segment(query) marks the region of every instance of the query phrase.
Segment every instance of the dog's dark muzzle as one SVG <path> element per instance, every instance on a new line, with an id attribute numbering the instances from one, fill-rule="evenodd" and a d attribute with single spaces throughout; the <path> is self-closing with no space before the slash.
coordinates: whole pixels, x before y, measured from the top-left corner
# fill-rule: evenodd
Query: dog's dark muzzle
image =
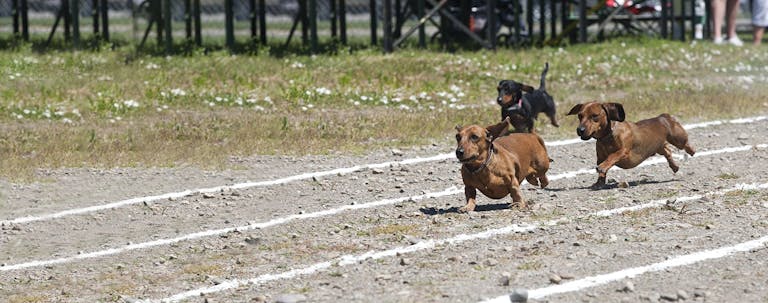
<path id="1" fill-rule="evenodd" d="M 585 135 L 586 131 L 586 127 L 580 125 L 576 130 L 578 137 L 579 135 L 582 140 L 589 140 L 590 138 L 590 137 Z"/>

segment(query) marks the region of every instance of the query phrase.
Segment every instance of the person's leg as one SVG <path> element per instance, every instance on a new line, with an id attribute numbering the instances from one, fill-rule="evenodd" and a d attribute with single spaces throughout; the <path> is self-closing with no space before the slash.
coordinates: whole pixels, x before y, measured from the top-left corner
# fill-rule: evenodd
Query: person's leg
<path id="1" fill-rule="evenodd" d="M 725 14 L 725 8 L 727 0 L 712 0 L 711 4 L 713 28 L 713 37 L 715 41 L 722 41 L 722 24 Z"/>
<path id="2" fill-rule="evenodd" d="M 739 0 L 727 0 L 725 9 L 726 13 L 726 19 L 727 34 L 730 40 L 737 36 L 736 33 L 736 20 L 738 13 L 739 4 Z"/>
<path id="3" fill-rule="evenodd" d="M 753 41 L 753 45 L 759 45 L 761 42 L 765 28 L 768 26 L 768 0 L 754 0 L 752 8 Z"/>

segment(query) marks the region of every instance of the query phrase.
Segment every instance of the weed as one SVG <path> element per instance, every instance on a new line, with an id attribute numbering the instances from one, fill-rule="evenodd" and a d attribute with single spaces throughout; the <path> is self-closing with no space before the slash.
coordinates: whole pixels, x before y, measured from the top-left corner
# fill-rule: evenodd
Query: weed
<path id="1" fill-rule="evenodd" d="M 537 270 L 541 269 L 543 265 L 542 266 L 541 262 L 536 261 L 532 261 L 530 262 L 526 262 L 519 265 L 517 267 L 518 270 Z"/>
<path id="2" fill-rule="evenodd" d="M 723 180 L 730 180 L 737 179 L 740 177 L 734 173 L 721 173 L 721 174 L 717 176 L 719 178 Z"/>

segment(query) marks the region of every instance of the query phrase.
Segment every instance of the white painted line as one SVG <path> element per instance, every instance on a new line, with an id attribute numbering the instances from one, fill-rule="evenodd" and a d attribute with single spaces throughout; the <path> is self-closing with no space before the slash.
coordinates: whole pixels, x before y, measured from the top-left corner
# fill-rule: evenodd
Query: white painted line
<path id="1" fill-rule="evenodd" d="M 352 205 L 347 205 L 336 208 L 321 211 L 278 218 L 268 221 L 242 226 L 203 231 L 173 238 L 161 239 L 97 251 L 79 254 L 75 256 L 44 260 L 38 260 L 4 266 L 0 266 L 0 272 L 66 263 L 79 260 L 95 258 L 118 254 L 129 251 L 143 249 L 207 237 L 219 235 L 235 231 L 244 231 L 265 228 L 290 222 L 296 220 L 315 218 L 338 214 L 346 211 L 370 208 L 400 203 L 411 200 L 417 201 L 427 198 L 434 198 L 462 193 L 464 189 L 459 189 L 455 187 L 451 187 L 439 192 L 433 192 L 415 196 L 386 199 L 372 202 Z M 589 168 L 548 176 L 550 181 L 554 180 L 572 178 L 584 174 L 590 174 L 595 172 L 595 168 Z M 750 150 L 754 146 L 746 146 L 726 148 L 698 153 L 696 157 L 725 153 L 729 153 Z M 654 157 L 643 162 L 638 167 L 648 166 L 667 162 L 664 157 Z M 767 143 L 758 145 L 768 147 Z"/>
<path id="2" fill-rule="evenodd" d="M 715 249 L 701 251 L 685 255 L 670 258 L 665 261 L 638 267 L 630 268 L 610 273 L 588 277 L 562 284 L 535 289 L 528 292 L 530 299 L 539 299 L 558 294 L 577 291 L 625 279 L 635 277 L 647 273 L 662 271 L 672 268 L 689 265 L 704 261 L 722 258 L 740 252 L 744 252 L 764 247 L 768 242 L 768 235 L 757 239 Z M 505 295 L 490 300 L 482 301 L 482 303 L 511 303 L 509 296 Z"/>
<path id="3" fill-rule="evenodd" d="M 440 239 L 430 239 L 408 246 L 404 246 L 382 251 L 372 251 L 357 255 L 345 255 L 330 261 L 321 262 L 303 268 L 299 268 L 276 274 L 266 274 L 248 279 L 237 279 L 227 280 L 215 286 L 200 288 L 184 292 L 159 300 L 147 300 L 138 302 L 178 302 L 189 298 L 236 288 L 245 285 L 256 285 L 275 280 L 289 279 L 301 276 L 313 274 L 330 268 L 350 265 L 369 260 L 374 260 L 424 250 L 429 250 L 441 245 L 452 244 L 494 237 L 507 234 L 525 232 L 544 226 L 553 226 L 566 222 L 591 217 L 607 217 L 628 212 L 664 205 L 669 201 L 684 202 L 696 200 L 712 195 L 722 195 L 732 191 L 745 190 L 768 189 L 768 183 L 760 184 L 740 184 L 728 189 L 697 195 L 657 200 L 638 205 L 600 211 L 571 218 L 566 217 L 545 222 L 522 225 L 515 224 L 500 228 L 492 229 L 473 234 L 461 234 L 450 238 Z"/>
<path id="4" fill-rule="evenodd" d="M 424 158 L 420 157 L 396 161 L 362 165 L 317 172 L 306 173 L 272 180 L 240 183 L 229 186 L 221 186 L 197 189 L 151 196 L 133 198 L 101 205 L 71 209 L 54 213 L 35 215 L 0 221 L 0 226 L 49 220 L 57 218 L 117 208 L 130 205 L 182 197 L 197 193 L 211 193 L 226 190 L 270 186 L 332 175 L 350 173 L 366 169 L 383 168 L 394 165 L 406 165 L 451 159 L 455 156 L 452 152 Z M 715 125 L 728 124 L 744 124 L 765 120 L 768 116 L 758 116 L 731 120 L 720 120 L 683 126 L 687 129 L 707 127 Z M 559 146 L 592 141 L 583 141 L 579 139 L 568 139 L 559 141 L 547 142 L 546 146 Z"/>

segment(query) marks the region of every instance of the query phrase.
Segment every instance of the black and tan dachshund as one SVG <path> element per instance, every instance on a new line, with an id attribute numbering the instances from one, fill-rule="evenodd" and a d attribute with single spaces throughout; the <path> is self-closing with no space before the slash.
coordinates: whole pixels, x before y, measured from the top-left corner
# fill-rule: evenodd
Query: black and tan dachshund
<path id="1" fill-rule="evenodd" d="M 516 132 L 535 132 L 534 127 L 534 120 L 536 120 L 539 113 L 544 112 L 549 118 L 553 126 L 560 127 L 555 117 L 556 113 L 555 103 L 552 97 L 546 92 L 545 79 L 549 66 L 548 61 L 541 75 L 540 87 L 536 89 L 528 85 L 511 80 L 503 80 L 499 82 L 497 89 L 498 93 L 497 102 L 501 107 L 501 116 L 502 120 L 509 116 L 512 125 Z"/>

